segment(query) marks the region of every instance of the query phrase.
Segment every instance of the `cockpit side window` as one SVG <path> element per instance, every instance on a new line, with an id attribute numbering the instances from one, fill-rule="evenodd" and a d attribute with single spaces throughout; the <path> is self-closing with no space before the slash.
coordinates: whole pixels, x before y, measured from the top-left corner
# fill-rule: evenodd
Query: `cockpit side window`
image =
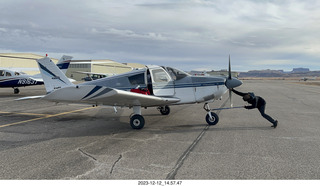
<path id="1" fill-rule="evenodd" d="M 4 74 L 5 74 L 3 70 L 0 70 L 0 76 L 4 76 Z"/>
<path id="2" fill-rule="evenodd" d="M 9 72 L 6 72 L 6 76 L 11 76 L 13 75 Z"/>
<path id="3" fill-rule="evenodd" d="M 145 84 L 145 79 L 144 75 L 146 74 L 142 73 L 140 74 L 139 74 L 128 77 L 129 81 L 131 85 L 138 85 Z"/>
<path id="4" fill-rule="evenodd" d="M 174 80 L 179 80 L 184 78 L 190 75 L 188 75 L 188 74 L 182 71 L 169 67 L 167 67 L 167 69 L 169 73 L 172 77 Z"/>

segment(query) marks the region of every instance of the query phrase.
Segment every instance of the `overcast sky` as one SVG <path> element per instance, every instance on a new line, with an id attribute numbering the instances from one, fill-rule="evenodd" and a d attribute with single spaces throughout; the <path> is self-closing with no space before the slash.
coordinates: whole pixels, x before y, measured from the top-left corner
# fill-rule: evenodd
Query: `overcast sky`
<path id="1" fill-rule="evenodd" d="M 232 70 L 245 71 L 255 69 L 283 69 L 288 71 L 298 67 L 306 67 L 312 70 L 320 70 L 320 0 L 233 0 L 92 0 L 0 0 L 0 52 L 30 52 L 42 55 L 48 53 L 50 57 L 59 58 L 62 54 L 73 55 L 75 59 L 110 59 L 120 62 L 132 62 L 170 66 L 186 70 L 207 68 L 217 70 L 226 69 L 228 64 L 228 55 L 231 55 Z"/>

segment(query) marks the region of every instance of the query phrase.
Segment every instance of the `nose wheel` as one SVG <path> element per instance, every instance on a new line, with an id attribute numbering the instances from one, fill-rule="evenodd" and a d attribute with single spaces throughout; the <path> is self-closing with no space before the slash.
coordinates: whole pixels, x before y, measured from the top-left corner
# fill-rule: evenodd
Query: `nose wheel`
<path id="1" fill-rule="evenodd" d="M 217 114 L 213 112 L 208 112 L 208 114 L 206 116 L 206 122 L 210 125 L 215 125 L 219 122 L 219 118 Z"/>
<path id="2" fill-rule="evenodd" d="M 212 112 L 211 111 L 210 107 L 209 107 L 208 103 L 205 103 L 203 108 L 204 108 L 205 111 L 206 109 L 207 114 L 205 118 L 207 123 L 209 124 L 207 125 L 216 125 L 219 121 L 219 117 L 216 113 Z"/>
<path id="3" fill-rule="evenodd" d="M 170 111 L 170 107 L 169 106 L 165 106 L 163 107 L 159 107 L 157 108 L 160 112 L 162 115 L 169 115 Z"/>

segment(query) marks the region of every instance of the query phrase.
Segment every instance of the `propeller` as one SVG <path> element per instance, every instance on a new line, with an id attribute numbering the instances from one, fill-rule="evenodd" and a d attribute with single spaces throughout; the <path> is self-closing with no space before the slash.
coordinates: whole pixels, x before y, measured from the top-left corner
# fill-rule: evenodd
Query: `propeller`
<path id="1" fill-rule="evenodd" d="M 230 55 L 229 53 L 229 58 L 228 73 L 228 77 L 227 81 L 232 79 L 231 68 Z M 233 107 L 232 92 L 230 88 L 229 91 L 228 89 L 229 95 L 230 107 L 232 108 Z"/>
<path id="2" fill-rule="evenodd" d="M 229 73 L 228 80 L 231 80 L 232 78 L 231 70 L 230 53 L 229 56 L 229 67 L 228 71 Z M 229 90 L 229 96 L 230 106 L 232 109 L 233 105 L 232 95 L 232 91 L 230 88 Z"/>
<path id="3" fill-rule="evenodd" d="M 229 56 L 229 61 L 228 76 L 225 82 L 226 87 L 229 89 L 229 93 L 230 107 L 233 107 L 232 94 L 232 88 L 234 88 L 240 86 L 242 83 L 243 82 L 235 78 L 232 78 L 231 68 L 231 64 L 230 55 Z"/>
<path id="4" fill-rule="evenodd" d="M 228 79 L 232 79 L 231 70 L 231 65 L 230 54 L 229 57 L 229 67 L 228 72 L 229 74 Z"/>

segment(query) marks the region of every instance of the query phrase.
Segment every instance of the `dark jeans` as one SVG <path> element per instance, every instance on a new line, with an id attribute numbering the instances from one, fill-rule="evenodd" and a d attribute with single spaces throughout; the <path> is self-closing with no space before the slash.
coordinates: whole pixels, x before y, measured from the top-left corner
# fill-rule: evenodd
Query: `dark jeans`
<path id="1" fill-rule="evenodd" d="M 262 104 L 264 105 L 261 105 L 258 109 L 262 116 L 270 122 L 273 123 L 276 121 L 271 117 L 265 113 L 265 110 L 266 104 Z"/>

